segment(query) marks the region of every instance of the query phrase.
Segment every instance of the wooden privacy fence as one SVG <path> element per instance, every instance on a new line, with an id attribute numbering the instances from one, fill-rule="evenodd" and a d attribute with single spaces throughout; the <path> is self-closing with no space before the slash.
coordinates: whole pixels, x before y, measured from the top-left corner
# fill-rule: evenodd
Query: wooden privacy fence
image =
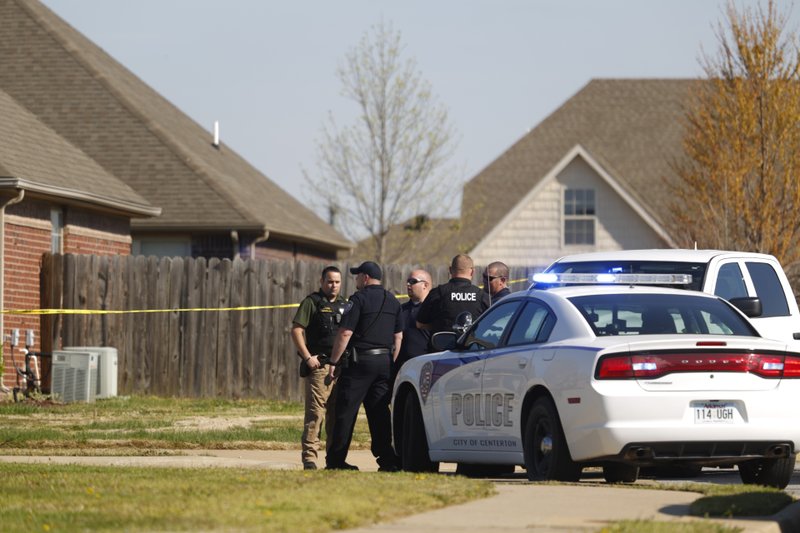
<path id="1" fill-rule="evenodd" d="M 44 254 L 41 274 L 42 308 L 93 310 L 97 313 L 43 315 L 41 320 L 42 348 L 45 352 L 63 346 L 109 346 L 118 349 L 118 389 L 121 394 L 145 394 L 185 397 L 259 397 L 271 399 L 299 400 L 303 397 L 302 382 L 298 376 L 298 360 L 290 337 L 291 321 L 298 303 L 309 293 L 318 289 L 321 270 L 329 264 L 336 264 L 343 272 L 342 294 L 348 296 L 355 291 L 355 282 L 347 270 L 352 264 L 339 262 L 330 263 L 203 258 L 162 258 L 139 256 L 101 256 Z M 384 287 L 400 295 L 405 295 L 405 279 L 412 269 L 412 265 L 384 265 Z M 428 267 L 436 284 L 448 280 L 447 267 Z M 512 279 L 529 278 L 529 269 L 513 269 Z M 526 283 L 518 283 L 512 289 L 526 288 Z"/>

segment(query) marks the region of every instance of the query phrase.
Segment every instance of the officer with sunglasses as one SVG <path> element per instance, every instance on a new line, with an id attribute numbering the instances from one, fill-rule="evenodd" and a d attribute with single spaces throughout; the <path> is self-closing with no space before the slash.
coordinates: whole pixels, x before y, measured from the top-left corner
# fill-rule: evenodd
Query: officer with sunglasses
<path id="1" fill-rule="evenodd" d="M 430 331 L 417 328 L 417 317 L 420 307 L 432 289 L 432 277 L 426 270 L 416 269 L 411 272 L 406 282 L 407 292 L 409 300 L 401 305 L 401 318 L 403 325 L 403 338 L 399 354 L 393 366 L 392 373 L 392 383 L 404 362 L 414 357 L 427 353 L 431 335 Z"/>
<path id="2" fill-rule="evenodd" d="M 507 265 L 500 261 L 496 261 L 489 264 L 483 273 L 482 277 L 485 290 L 488 290 L 491 296 L 491 302 L 494 303 L 500 299 L 510 294 L 511 292 L 508 286 L 509 273 L 509 269 Z"/>

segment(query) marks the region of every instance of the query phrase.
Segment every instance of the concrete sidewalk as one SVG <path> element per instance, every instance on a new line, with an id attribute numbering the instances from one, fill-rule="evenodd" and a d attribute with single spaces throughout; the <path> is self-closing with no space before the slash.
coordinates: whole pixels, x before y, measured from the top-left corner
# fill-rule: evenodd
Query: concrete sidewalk
<path id="1" fill-rule="evenodd" d="M 687 521 L 701 519 L 688 516 L 689 504 L 700 496 L 695 493 L 612 487 L 588 477 L 578 485 L 548 485 L 528 483 L 519 468 L 518 473 L 509 478 L 496 480 L 497 494 L 492 497 L 404 518 L 396 521 L 353 530 L 357 532 L 473 532 L 489 530 L 524 533 L 537 532 L 598 531 L 612 521 L 627 519 L 652 519 L 662 521 Z M 191 450 L 180 456 L 152 456 L 144 457 L 122 456 L 0 456 L 0 462 L 12 462 L 122 466 L 183 467 L 238 467 L 268 469 L 301 469 L 300 450 Z M 749 533 L 800 531 L 800 503 L 795 503 L 776 515 L 745 520 L 714 520 L 729 526 L 738 527 Z M 348 461 L 366 472 L 376 472 L 377 466 L 369 451 L 357 450 L 348 454 Z M 454 464 L 443 464 L 441 472 L 454 472 Z"/>

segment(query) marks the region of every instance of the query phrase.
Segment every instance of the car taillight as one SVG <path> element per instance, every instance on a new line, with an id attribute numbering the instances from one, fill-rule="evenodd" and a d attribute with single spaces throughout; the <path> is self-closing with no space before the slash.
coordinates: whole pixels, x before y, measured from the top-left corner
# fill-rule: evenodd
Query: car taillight
<path id="1" fill-rule="evenodd" d="M 671 373 L 704 372 L 750 373 L 766 378 L 800 378 L 800 354 L 740 353 L 721 353 L 691 352 L 689 353 L 656 353 L 606 356 L 601 359 L 595 373 L 596 379 L 654 379 Z"/>

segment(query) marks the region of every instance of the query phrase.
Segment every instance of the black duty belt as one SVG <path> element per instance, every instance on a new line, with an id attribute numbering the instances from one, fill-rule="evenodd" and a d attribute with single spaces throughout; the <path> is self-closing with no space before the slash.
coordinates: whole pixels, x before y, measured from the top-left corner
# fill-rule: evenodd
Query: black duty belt
<path id="1" fill-rule="evenodd" d="M 374 349 L 368 349 L 364 350 L 360 349 L 356 349 L 359 356 L 381 356 L 388 355 L 391 353 L 390 349 L 384 348 L 378 348 Z"/>

